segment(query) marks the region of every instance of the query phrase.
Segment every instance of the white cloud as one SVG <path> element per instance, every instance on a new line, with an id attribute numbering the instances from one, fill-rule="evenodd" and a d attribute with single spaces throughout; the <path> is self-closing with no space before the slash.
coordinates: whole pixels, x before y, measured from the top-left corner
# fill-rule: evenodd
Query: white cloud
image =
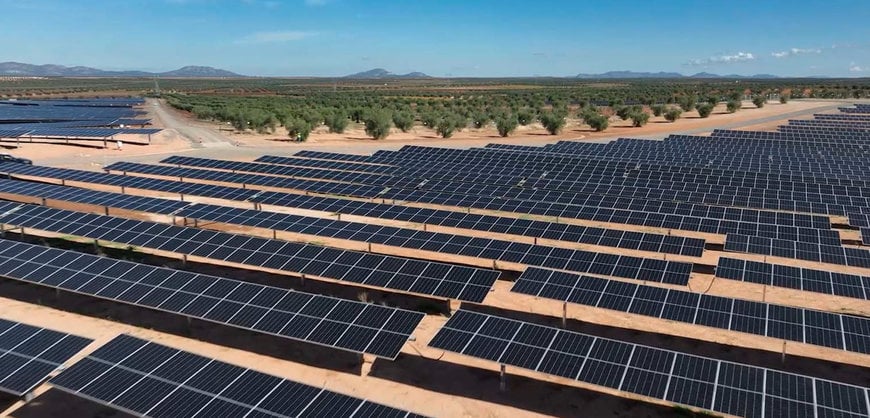
<path id="1" fill-rule="evenodd" d="M 822 51 L 818 48 L 792 48 L 786 51 L 774 52 L 770 54 L 776 58 L 783 58 L 791 56 L 799 55 L 804 54 L 820 54 Z"/>
<path id="2" fill-rule="evenodd" d="M 852 72 L 863 72 L 867 69 L 866 68 L 856 65 L 855 62 L 851 62 L 849 67 L 849 71 Z"/>
<path id="3" fill-rule="evenodd" d="M 755 55 L 749 52 L 739 52 L 732 55 L 723 55 L 715 56 L 703 59 L 694 59 L 689 61 L 687 65 L 697 66 L 715 64 L 725 64 L 741 62 L 751 61 L 756 59 Z"/>
<path id="4" fill-rule="evenodd" d="M 325 5 L 331 1 L 332 0 L 305 0 L 305 4 L 309 6 L 321 6 Z"/>
<path id="5" fill-rule="evenodd" d="M 245 36 L 235 41 L 236 44 L 249 44 L 272 43 L 277 43 L 297 41 L 312 37 L 317 35 L 317 32 L 297 31 L 268 31 L 266 32 L 256 32 Z"/>

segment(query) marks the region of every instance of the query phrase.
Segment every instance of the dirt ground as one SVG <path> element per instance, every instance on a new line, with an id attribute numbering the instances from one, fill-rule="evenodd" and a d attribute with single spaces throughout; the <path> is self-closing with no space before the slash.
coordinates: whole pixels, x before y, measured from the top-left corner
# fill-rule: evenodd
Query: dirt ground
<path id="1" fill-rule="evenodd" d="M 507 392 L 500 392 L 498 364 L 429 348 L 427 344 L 447 319 L 442 315 L 427 315 L 396 362 L 377 360 L 360 365 L 358 356 L 200 321 L 189 322 L 177 316 L 66 293 L 8 280 L 0 280 L 0 318 L 67 331 L 97 340 L 83 352 L 89 352 L 122 332 L 275 375 L 435 417 L 507 417 L 532 416 L 657 417 L 674 416 L 675 410 L 666 403 L 512 367 L 507 367 Z M 472 147 L 494 142 L 539 145 L 564 138 L 598 140 L 622 136 L 645 137 L 676 131 L 706 130 L 743 123 L 770 129 L 783 122 L 771 121 L 781 115 L 802 111 L 809 114 L 836 104 L 829 101 L 793 101 L 786 105 L 771 103 L 761 109 L 745 109 L 735 114 L 715 114 L 708 119 L 693 118 L 693 111 L 672 125 L 654 118 L 646 127 L 632 128 L 618 122 L 601 135 L 570 124 L 560 136 L 549 136 L 539 127 L 524 128 L 508 139 L 497 138 L 493 130 L 465 130 L 450 140 L 435 138 L 433 132 L 419 127 L 409 134 L 393 134 L 383 142 L 366 139 L 357 126 L 344 135 L 317 133 L 305 144 L 278 142 L 262 136 L 223 133 L 230 143 L 208 148 L 171 128 L 153 138 L 151 146 L 127 145 L 120 151 L 52 145 L 28 144 L 12 153 L 33 159 L 38 164 L 97 169 L 116 160 L 158 161 L 171 153 L 241 159 L 267 154 L 289 155 L 303 148 L 355 153 L 397 148 L 407 143 L 431 146 Z M 576 331 L 861 385 L 870 386 L 868 356 L 825 348 L 576 305 L 569 305 L 567 327 Z M 425 304 L 448 309 L 443 301 L 314 280 L 303 281 L 286 275 L 194 262 L 183 267 L 190 270 L 351 299 L 364 299 L 415 309 Z M 865 301 L 715 279 L 709 274 L 695 272 L 689 285 L 692 291 L 834 311 L 870 315 L 870 305 Z M 24 404 L 14 399 L 0 397 L 0 416 L 27 417 L 118 417 L 126 415 L 42 385 L 32 403 Z M 554 326 L 561 325 L 562 303 L 509 292 L 512 282 L 500 280 L 482 306 L 470 305 L 466 307 Z M 181 268 L 179 260 L 144 254 L 142 262 Z M 707 250 L 700 262 L 714 265 L 720 253 Z M 209 130 L 210 124 L 185 119 L 187 123 Z M 155 116 L 155 126 L 162 126 L 162 121 Z"/>

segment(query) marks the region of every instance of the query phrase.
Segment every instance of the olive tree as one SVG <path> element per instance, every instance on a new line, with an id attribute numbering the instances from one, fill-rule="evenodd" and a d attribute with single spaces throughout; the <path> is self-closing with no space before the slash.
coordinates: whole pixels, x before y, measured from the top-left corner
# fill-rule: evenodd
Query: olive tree
<path id="1" fill-rule="evenodd" d="M 385 139 L 389 134 L 390 129 L 392 125 L 392 116 L 389 111 L 381 110 L 374 110 L 368 112 L 363 119 L 366 134 L 375 139 Z"/>
<path id="2" fill-rule="evenodd" d="M 679 119 L 683 111 L 679 108 L 669 108 L 664 114 L 665 119 L 669 121 L 670 122 L 674 122 L 678 119 Z"/>
<path id="3" fill-rule="evenodd" d="M 501 115 L 496 118 L 495 122 L 498 132 L 501 137 L 507 137 L 517 128 L 518 124 L 518 120 L 516 116 L 512 115 Z"/>
<path id="4" fill-rule="evenodd" d="M 701 118 L 705 118 L 709 117 L 712 112 L 714 108 L 714 105 L 710 103 L 706 103 L 702 104 L 697 104 L 696 108 Z"/>
<path id="5" fill-rule="evenodd" d="M 729 114 L 730 113 L 734 113 L 741 109 L 742 105 L 741 101 L 735 100 L 729 100 L 727 103 L 726 108 Z"/>

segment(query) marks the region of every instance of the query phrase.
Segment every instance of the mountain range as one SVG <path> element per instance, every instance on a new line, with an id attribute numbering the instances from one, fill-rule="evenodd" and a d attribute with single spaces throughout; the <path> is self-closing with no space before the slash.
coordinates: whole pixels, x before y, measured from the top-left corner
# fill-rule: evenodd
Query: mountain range
<path id="1" fill-rule="evenodd" d="M 171 71 L 157 73 L 141 71 L 107 71 L 89 67 L 79 66 L 69 67 L 51 64 L 37 65 L 14 62 L 1 62 L 0 67 L 0 75 L 7 76 L 32 76 L 55 77 L 166 77 L 193 78 L 231 78 L 244 76 L 228 71 L 205 66 L 187 66 Z"/>
<path id="2" fill-rule="evenodd" d="M 38 65 L 15 62 L 1 62 L 0 67 L 0 76 L 31 76 L 54 77 L 156 77 L 199 78 L 237 78 L 246 76 L 225 70 L 206 66 L 187 66 L 171 71 L 164 72 L 128 71 L 110 71 L 82 66 L 76 66 L 70 67 L 52 64 Z M 704 72 L 688 75 L 672 72 L 639 72 L 623 70 L 594 74 L 582 73 L 570 78 L 585 79 L 683 79 L 687 78 L 700 79 L 726 78 L 731 79 L 770 79 L 779 77 L 768 74 L 758 74 L 747 76 L 733 74 L 721 75 Z M 405 74 L 396 74 L 382 68 L 376 68 L 370 70 L 348 75 L 343 78 L 350 79 L 416 79 L 433 77 L 421 72 L 413 72 Z"/>
<path id="3" fill-rule="evenodd" d="M 691 75 L 685 75 L 674 72 L 638 72 L 623 70 L 625 71 L 613 71 L 597 74 L 586 74 L 582 73 L 577 75 L 576 78 L 585 79 L 664 79 L 687 78 L 739 78 L 766 79 L 779 78 L 778 76 L 767 74 L 758 74 L 746 76 L 734 74 L 725 75 L 721 75 L 704 72 L 698 73 Z"/>
<path id="4" fill-rule="evenodd" d="M 420 78 L 432 78 L 428 75 L 421 72 L 413 72 L 405 74 L 395 74 L 382 68 L 376 68 L 370 70 L 345 76 L 344 78 L 355 79 L 397 79 Z"/>

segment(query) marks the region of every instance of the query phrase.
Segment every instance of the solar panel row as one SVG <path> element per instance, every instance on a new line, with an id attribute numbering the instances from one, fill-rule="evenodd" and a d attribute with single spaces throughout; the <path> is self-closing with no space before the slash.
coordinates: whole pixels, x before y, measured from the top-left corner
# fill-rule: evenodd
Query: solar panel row
<path id="1" fill-rule="evenodd" d="M 870 250 L 858 248 L 807 243 L 738 234 L 727 234 L 725 244 L 725 251 L 765 255 L 779 257 L 855 267 L 870 268 Z"/>
<path id="2" fill-rule="evenodd" d="M 11 225 L 124 244 L 236 263 L 246 266 L 261 267 L 314 277 L 320 277 L 446 298 L 478 302 L 482 301 L 499 275 L 497 271 L 335 249 L 309 244 L 301 244 L 163 224 L 35 206 L 0 203 L 0 224 Z"/>
<path id="3" fill-rule="evenodd" d="M 790 417 L 840 416 L 859 417 L 868 415 L 868 389 L 820 379 L 634 344 L 627 343 L 460 309 L 451 317 L 429 344 L 436 348 L 632 393 L 727 414 L 753 418 L 786 414 Z"/>
<path id="4" fill-rule="evenodd" d="M 870 350 L 870 320 L 865 318 L 765 303 L 655 287 L 530 267 L 517 280 L 511 291 L 535 296 L 635 314 L 751 334 L 868 354 Z"/>
<path id="5" fill-rule="evenodd" d="M 442 211 L 444 218 L 435 218 L 437 211 L 416 209 L 429 215 L 414 215 L 400 208 L 407 220 L 461 227 L 468 226 L 473 229 L 533 236 L 572 242 L 699 257 L 703 253 L 704 240 L 682 237 L 601 229 L 537 221 L 527 221 L 511 218 L 502 218 Z M 225 213 L 220 220 L 213 217 L 219 215 L 218 210 L 226 211 L 232 208 L 211 205 L 207 206 L 200 205 L 182 214 L 177 212 L 190 204 L 171 200 L 89 190 L 46 184 L 0 179 L 0 193 L 6 193 L 104 206 L 162 214 L 179 214 L 185 217 L 225 221 Z M 327 198 L 287 194 L 277 195 L 286 206 L 287 199 L 295 199 L 298 208 L 301 200 L 302 207 L 313 208 L 333 213 L 346 213 L 350 212 L 379 214 L 377 208 L 382 206 L 395 212 L 398 208 L 394 206 Z M 282 217 L 277 213 L 250 211 L 235 208 L 236 215 L 232 215 L 233 222 L 273 229 L 291 230 L 282 227 L 268 226 L 265 221 L 281 226 L 288 222 L 299 225 L 306 234 L 323 235 L 313 228 L 303 228 L 304 223 L 311 224 L 322 220 L 315 218 L 295 216 Z M 328 228 L 344 230 L 355 227 L 355 223 L 334 223 Z M 323 208 L 329 203 L 334 203 L 337 208 Z M 354 235 L 353 240 L 362 240 L 362 235 Z M 378 234 L 384 235 L 383 228 Z M 544 229 L 536 231 L 536 226 Z M 434 238 L 425 238 L 428 242 Z"/>
<path id="6" fill-rule="evenodd" d="M 337 195 L 358 196 L 370 198 L 378 196 L 384 191 L 384 187 L 376 186 L 297 179 L 285 177 L 251 174 L 244 174 L 201 169 L 181 168 L 124 162 L 118 162 L 105 167 L 106 171 L 130 172 L 180 178 L 185 178 L 230 183 L 312 191 L 319 193 Z"/>
<path id="7" fill-rule="evenodd" d="M 398 247 L 460 255 L 477 258 L 541 266 L 642 280 L 684 285 L 688 283 L 693 264 L 644 258 L 592 252 L 490 239 L 398 228 L 393 227 L 306 217 L 295 215 L 210 205 L 195 205 L 179 211 L 178 216 L 278 230 L 387 245 Z"/>
<path id="8" fill-rule="evenodd" d="M 715 272 L 716 277 L 774 286 L 860 299 L 870 299 L 870 277 L 782 265 L 720 257 Z"/>
<path id="9" fill-rule="evenodd" d="M 94 205 L 145 212 L 161 214 L 171 214 L 191 204 L 190 203 L 166 199 L 98 191 L 39 183 L 0 179 L 0 193 L 5 193 L 23 196 L 29 196 L 41 198 Z"/>
<path id="10" fill-rule="evenodd" d="M 350 351 L 368 353 L 389 359 L 395 358 L 424 315 L 415 312 L 299 292 L 211 276 L 164 268 L 0 239 L 0 275 L 12 279 L 176 314 L 254 331 Z"/>
<path id="11" fill-rule="evenodd" d="M 255 371 L 127 335 L 120 335 L 50 381 L 52 386 L 139 416 L 160 417 L 371 417 L 397 418 L 418 416 L 409 412 Z"/>
<path id="12" fill-rule="evenodd" d="M 30 392 L 37 386 L 48 378 L 50 374 L 62 367 L 64 363 L 90 344 L 93 340 L 65 333 L 6 320 L 0 318 L 0 392 L 5 392 L 17 396 L 22 396 Z"/>

